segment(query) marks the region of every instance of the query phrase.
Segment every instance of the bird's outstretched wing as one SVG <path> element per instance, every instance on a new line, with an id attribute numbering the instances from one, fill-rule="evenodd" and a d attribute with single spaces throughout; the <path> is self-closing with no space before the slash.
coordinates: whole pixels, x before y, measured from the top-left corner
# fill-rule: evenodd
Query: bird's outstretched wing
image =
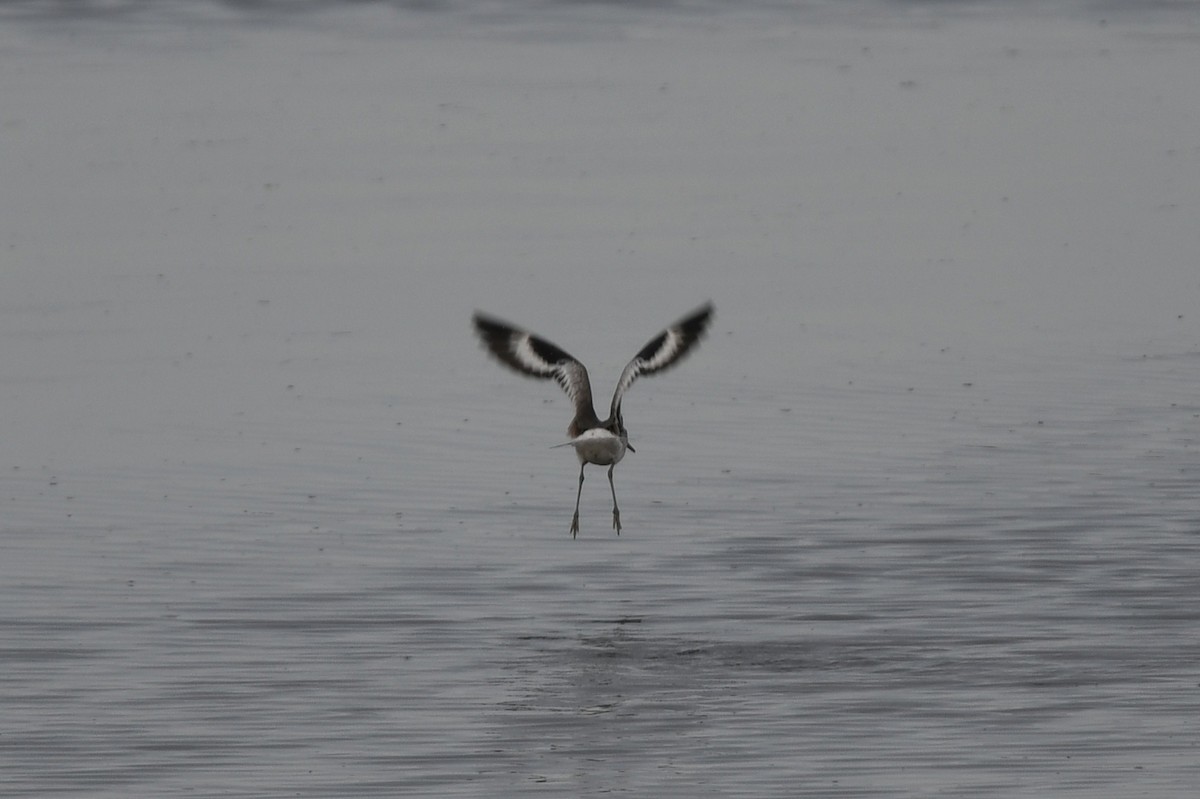
<path id="1" fill-rule="evenodd" d="M 669 326 L 645 345 L 623 370 L 614 393 L 611 409 L 614 417 L 619 414 L 623 395 L 639 376 L 658 373 L 677 363 L 692 350 L 703 336 L 713 316 L 714 309 L 711 303 L 706 304 Z"/>
<path id="2" fill-rule="evenodd" d="M 574 404 L 577 422 L 598 424 L 595 415 L 589 379 L 585 365 L 552 343 L 501 320 L 477 312 L 473 318 L 475 328 L 486 348 L 501 362 L 522 374 L 543 379 L 553 378 L 563 389 Z"/>

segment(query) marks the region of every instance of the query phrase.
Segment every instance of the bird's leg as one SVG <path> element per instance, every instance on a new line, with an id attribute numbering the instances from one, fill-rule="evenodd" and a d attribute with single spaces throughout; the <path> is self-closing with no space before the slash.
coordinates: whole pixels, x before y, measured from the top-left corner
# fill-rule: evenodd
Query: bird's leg
<path id="1" fill-rule="evenodd" d="M 621 529 L 620 514 L 615 493 L 615 486 L 613 482 L 613 472 L 615 465 L 613 463 L 608 471 L 608 477 L 614 502 L 613 513 L 613 526 L 619 536 Z"/>
<path id="2" fill-rule="evenodd" d="M 580 500 L 584 478 L 584 468 L 587 463 L 581 463 L 581 468 L 579 478 L 579 485 L 577 495 L 577 500 L 570 530 L 574 539 L 578 533 L 579 527 L 579 508 Z"/>

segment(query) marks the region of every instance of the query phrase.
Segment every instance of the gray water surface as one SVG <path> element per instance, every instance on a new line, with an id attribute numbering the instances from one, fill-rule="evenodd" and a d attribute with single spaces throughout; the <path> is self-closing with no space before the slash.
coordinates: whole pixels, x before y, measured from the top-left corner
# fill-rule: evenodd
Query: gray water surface
<path id="1" fill-rule="evenodd" d="M 1192 796 L 1200 782 L 1200 504 L 1197 500 L 1200 164 L 1194 87 L 1200 56 L 1193 25 L 1128 14 L 1102 24 L 1096 15 L 938 14 L 935 3 L 830 21 L 761 4 L 752 14 L 557 5 L 551 27 L 530 16 L 462 17 L 389 5 L 263 26 L 216 4 L 203 25 L 133 15 L 129 29 L 80 17 L 1 28 L 0 356 L 4 436 L 0 458 L 0 794 L 15 796 L 1081 796 Z M 587 471 L 578 540 L 568 534 L 578 466 L 560 444 L 571 413 L 557 386 L 519 379 L 490 362 L 470 336 L 476 306 L 529 326 L 585 360 L 601 405 L 625 362 L 662 325 L 709 297 L 718 308 L 713 333 L 677 371 L 637 382 L 623 405 L 635 448 L 615 471 L 624 531 L 614 536 L 604 469 Z"/>

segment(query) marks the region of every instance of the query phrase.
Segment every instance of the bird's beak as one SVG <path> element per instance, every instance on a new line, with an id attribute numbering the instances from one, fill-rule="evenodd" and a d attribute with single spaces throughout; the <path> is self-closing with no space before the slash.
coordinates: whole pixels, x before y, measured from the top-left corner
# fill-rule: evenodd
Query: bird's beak
<path id="1" fill-rule="evenodd" d="M 626 445 L 629 452 L 636 452 L 636 451 L 632 446 L 627 443 Z"/>

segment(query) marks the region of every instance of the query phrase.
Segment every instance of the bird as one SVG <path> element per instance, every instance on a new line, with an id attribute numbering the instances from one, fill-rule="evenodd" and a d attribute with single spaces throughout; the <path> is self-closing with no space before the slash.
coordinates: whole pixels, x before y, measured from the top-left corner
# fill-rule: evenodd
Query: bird
<path id="1" fill-rule="evenodd" d="M 613 499 L 613 527 L 618 536 L 622 529 L 612 472 L 628 451 L 637 452 L 630 444 L 622 413 L 622 400 L 625 393 L 640 376 L 657 374 L 673 366 L 693 350 L 707 331 L 714 314 L 713 303 L 708 302 L 668 326 L 644 345 L 622 371 L 612 398 L 608 419 L 601 420 L 595 412 L 588 372 L 583 363 L 546 339 L 478 310 L 473 317 L 474 328 L 488 352 L 503 364 L 524 375 L 542 379 L 553 379 L 560 385 L 574 405 L 574 417 L 566 430 L 570 440 L 557 447 L 573 446 L 581 464 L 575 509 L 570 528 L 573 540 L 579 532 L 579 508 L 586 464 L 608 466 L 608 478 Z"/>

